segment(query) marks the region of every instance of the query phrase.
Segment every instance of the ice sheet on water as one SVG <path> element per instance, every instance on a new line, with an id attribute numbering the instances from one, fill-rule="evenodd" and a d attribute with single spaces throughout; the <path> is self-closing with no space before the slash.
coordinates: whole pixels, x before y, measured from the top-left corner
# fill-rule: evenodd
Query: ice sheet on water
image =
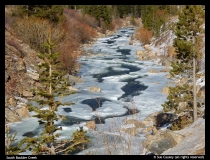
<path id="1" fill-rule="evenodd" d="M 30 131 L 34 131 L 35 129 L 39 127 L 39 125 L 38 118 L 32 117 L 30 118 L 28 118 L 24 119 L 20 122 L 9 123 L 10 129 L 10 133 L 12 134 L 17 133 L 16 137 L 17 141 L 17 142 L 24 138 L 23 135 L 25 133 Z"/>
<path id="2" fill-rule="evenodd" d="M 90 106 L 83 104 L 74 104 L 76 105 L 67 106 L 59 107 L 58 110 L 59 114 L 66 116 L 76 117 L 77 118 L 86 120 L 90 120 L 92 117 L 92 108 Z M 66 108 L 71 108 L 71 112 L 67 112 L 63 109 Z"/>
<path id="3" fill-rule="evenodd" d="M 105 101 L 101 107 L 97 108 L 95 112 L 93 112 L 93 116 L 94 115 L 104 118 L 105 117 L 115 116 L 119 116 L 125 114 L 127 111 L 127 109 L 123 108 L 123 105 L 114 103 L 113 102 Z"/>

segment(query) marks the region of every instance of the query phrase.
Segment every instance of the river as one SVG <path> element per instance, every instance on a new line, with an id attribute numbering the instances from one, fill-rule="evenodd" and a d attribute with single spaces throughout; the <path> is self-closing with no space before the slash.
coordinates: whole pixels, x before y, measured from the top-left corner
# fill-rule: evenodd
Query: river
<path id="1" fill-rule="evenodd" d="M 144 119 L 151 113 L 163 110 L 161 105 L 166 99 L 166 95 L 161 93 L 162 88 L 167 85 L 169 81 L 166 77 L 167 72 L 159 72 L 164 67 L 152 61 L 139 61 L 136 55 L 136 50 L 143 50 L 142 44 L 138 43 L 135 45 L 129 45 L 129 39 L 136 29 L 132 27 L 120 29 L 117 33 L 105 38 L 99 38 L 95 44 L 87 48 L 83 48 L 92 56 L 84 56 L 79 59 L 81 66 L 80 72 L 77 74 L 85 81 L 82 83 L 78 83 L 73 87 L 79 89 L 79 92 L 75 94 L 67 96 L 63 98 L 63 102 L 74 102 L 75 104 L 71 106 L 67 106 L 59 107 L 58 113 L 67 117 L 67 121 L 58 121 L 55 124 L 63 128 L 60 139 L 65 139 L 71 137 L 72 133 L 81 126 L 88 131 L 88 134 L 91 138 L 91 142 L 86 150 L 85 150 L 77 154 L 109 154 L 107 148 L 107 147 L 103 141 L 107 140 L 110 145 L 113 143 L 118 147 L 111 147 L 112 154 L 128 154 L 127 151 L 123 151 L 122 146 L 122 141 L 124 143 L 131 142 L 129 154 L 143 154 L 143 149 L 141 142 L 145 139 L 145 135 L 141 133 L 129 140 L 129 136 L 119 131 L 124 122 L 125 118 L 130 118 L 134 117 L 140 121 Z M 22 122 L 10 123 L 11 133 L 17 132 L 17 139 L 19 140 L 26 136 L 36 136 L 42 131 L 43 126 L 39 124 L 36 118 L 26 118 Z M 96 128 L 94 132 L 85 127 L 86 122 L 94 119 L 96 123 Z M 89 92 L 89 87 L 96 86 L 100 88 L 102 92 Z M 157 70 L 158 74 L 147 72 L 152 69 Z M 135 108 L 135 114 L 131 114 L 131 110 Z M 122 133 L 124 138 L 119 137 Z M 109 134 L 108 138 L 104 136 Z M 29 152 L 23 154 L 29 154 Z"/>

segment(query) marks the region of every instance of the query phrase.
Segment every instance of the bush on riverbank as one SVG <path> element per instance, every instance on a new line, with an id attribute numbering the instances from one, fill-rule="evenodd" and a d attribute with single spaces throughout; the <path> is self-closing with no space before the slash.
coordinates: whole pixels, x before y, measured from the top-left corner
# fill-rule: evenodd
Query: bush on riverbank
<path id="1" fill-rule="evenodd" d="M 138 40 L 144 45 L 145 44 L 149 44 L 152 37 L 152 31 L 150 31 L 147 29 L 143 27 L 140 27 L 140 29 L 139 27 L 135 33 L 135 36 L 137 39 Z"/>

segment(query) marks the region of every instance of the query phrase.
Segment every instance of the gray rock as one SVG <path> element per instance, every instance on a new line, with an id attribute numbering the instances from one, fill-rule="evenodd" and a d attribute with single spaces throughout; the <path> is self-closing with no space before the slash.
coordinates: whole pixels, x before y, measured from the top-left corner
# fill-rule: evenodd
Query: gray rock
<path id="1" fill-rule="evenodd" d="M 151 152 L 157 155 L 159 155 L 170 148 L 172 148 L 174 146 L 172 140 L 169 138 L 166 138 L 162 139 L 158 141 L 153 142 L 150 149 L 148 150 Z"/>
<path id="2" fill-rule="evenodd" d="M 68 75 L 69 82 L 71 86 L 75 85 L 77 83 L 82 83 L 83 81 L 83 79 L 82 78 L 71 75 Z"/>
<path id="3" fill-rule="evenodd" d="M 174 145 L 174 146 L 180 143 L 185 137 L 185 136 L 178 133 L 174 132 L 170 130 L 166 130 L 165 135 L 167 137 L 171 139 Z"/>

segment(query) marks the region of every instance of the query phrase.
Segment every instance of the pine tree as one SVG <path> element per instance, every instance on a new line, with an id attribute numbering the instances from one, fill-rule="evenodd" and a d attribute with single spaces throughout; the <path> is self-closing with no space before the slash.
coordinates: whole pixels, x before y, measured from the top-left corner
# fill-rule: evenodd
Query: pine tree
<path id="1" fill-rule="evenodd" d="M 60 134 L 55 131 L 63 129 L 54 125 L 54 122 L 60 119 L 65 119 L 65 116 L 60 115 L 56 112 L 59 106 L 64 105 L 70 105 L 74 103 L 62 103 L 62 101 L 56 101 L 54 96 L 62 96 L 70 94 L 67 89 L 68 83 L 66 78 L 64 78 L 65 72 L 58 69 L 59 62 L 58 59 L 59 53 L 53 52 L 54 45 L 49 38 L 45 45 L 46 49 L 46 53 L 39 53 L 38 56 L 44 62 L 38 65 L 39 71 L 39 76 L 40 74 L 39 81 L 42 86 L 35 90 L 35 93 L 37 97 L 35 101 L 40 105 L 38 107 L 32 106 L 29 107 L 29 110 L 38 113 L 33 116 L 39 118 L 40 123 L 44 124 L 44 129 L 39 137 L 25 138 L 25 143 L 31 147 L 33 154 L 50 154 L 67 153 L 73 151 L 75 148 L 85 144 L 89 141 L 85 131 L 76 131 L 73 135 L 71 139 L 60 141 L 57 140 Z M 45 106 L 48 106 L 48 109 L 44 109 Z"/>
<path id="2" fill-rule="evenodd" d="M 197 5 L 187 5 L 182 10 L 179 15 L 179 21 L 176 26 L 175 33 L 176 37 L 174 41 L 174 46 L 176 50 L 177 54 L 177 57 L 178 61 L 172 63 L 172 69 L 170 72 L 172 76 L 187 76 L 191 78 L 193 78 L 193 89 L 191 89 L 191 96 L 188 96 L 188 100 L 185 99 L 186 102 L 192 102 L 192 96 L 193 98 L 193 116 L 194 122 L 197 118 L 197 108 L 196 97 L 195 70 L 195 60 L 199 59 L 200 57 L 198 48 L 196 48 L 200 42 L 199 36 L 198 35 L 203 32 L 201 27 L 200 27 L 204 22 L 204 12 L 201 6 Z M 170 97 L 171 97 L 173 93 L 169 93 L 171 94 L 167 97 L 169 101 L 162 105 L 166 108 L 172 106 L 179 101 L 175 96 L 173 102 Z M 177 93 L 181 96 L 183 92 L 185 92 L 186 88 L 179 88 L 176 85 Z M 193 97 L 192 95 L 193 92 Z"/>

